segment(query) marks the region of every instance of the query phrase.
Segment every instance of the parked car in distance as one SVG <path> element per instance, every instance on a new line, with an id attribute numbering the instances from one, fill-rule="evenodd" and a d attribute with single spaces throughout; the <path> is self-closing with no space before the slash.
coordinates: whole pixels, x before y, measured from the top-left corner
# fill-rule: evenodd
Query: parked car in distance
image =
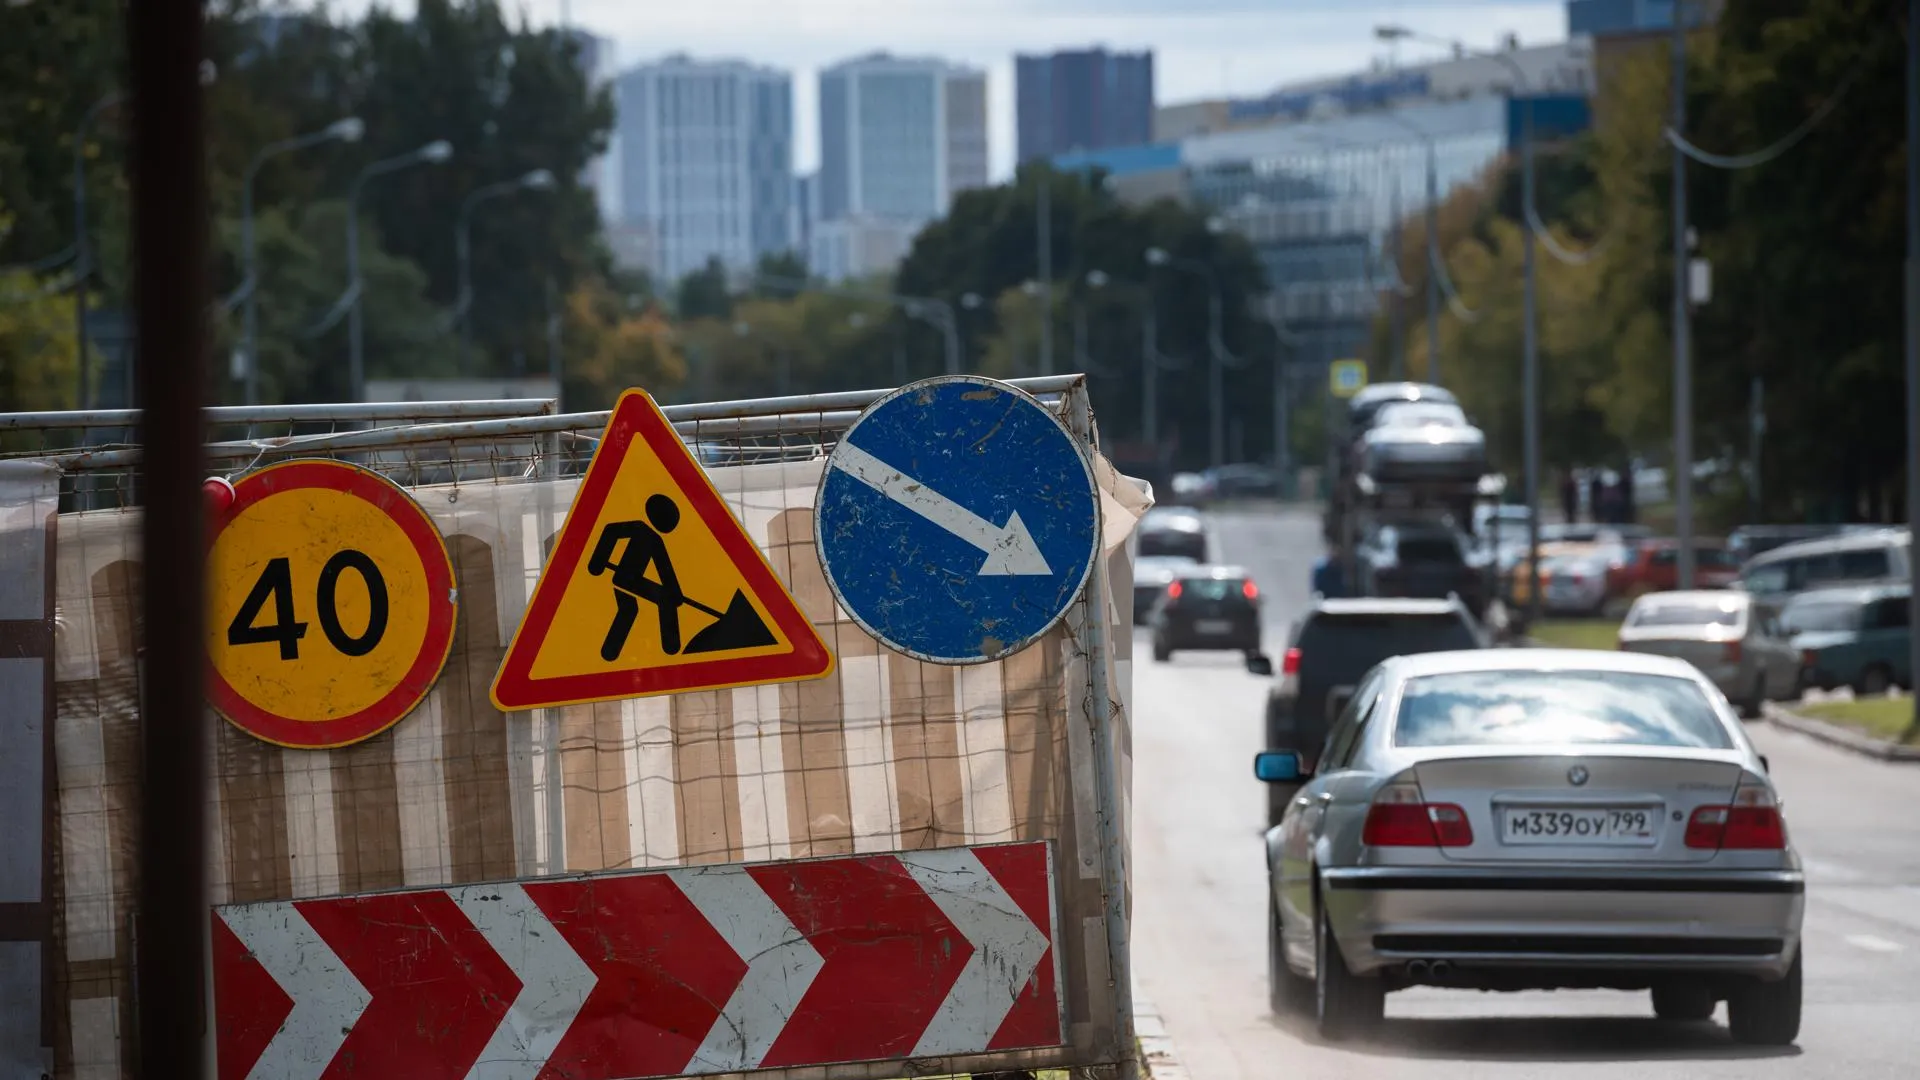
<path id="1" fill-rule="evenodd" d="M 1255 758 L 1256 779 L 1304 786 L 1268 833 L 1270 1007 L 1305 1011 L 1326 1039 L 1365 1034 L 1382 1019 L 1386 994 L 1415 985 L 1506 992 L 1576 987 L 1650 991 L 1653 1015 L 1672 1024 L 1704 1021 L 1725 1001 L 1735 1042 L 1778 1046 L 1795 1042 L 1801 1022 L 1805 877 L 1767 767 L 1724 699 L 1694 666 L 1675 658 L 1592 650 L 1502 649 L 1396 657 L 1369 671 L 1330 730 L 1326 752 L 1311 768 L 1293 751 L 1266 751 Z"/>
<path id="2" fill-rule="evenodd" d="M 1693 664 L 1748 718 L 1759 717 L 1764 701 L 1791 699 L 1799 694 L 1800 656 L 1773 613 L 1753 603 L 1751 596 L 1735 590 L 1697 590 L 1647 593 L 1637 598 L 1629 609 L 1618 633 L 1618 648 L 1622 651 L 1677 657 Z"/>
<path id="3" fill-rule="evenodd" d="M 1366 598 L 1362 599 L 1316 599 L 1292 629 L 1278 678 L 1270 687 L 1264 712 L 1265 744 L 1269 749 L 1296 751 L 1311 769 L 1326 739 L 1329 724 L 1366 671 L 1389 656 L 1491 647 L 1486 634 L 1460 599 Z M 1277 825 L 1291 795 L 1281 784 L 1269 788 L 1268 825 Z M 1261 663 L 1248 666 L 1264 675 Z"/>
<path id="4" fill-rule="evenodd" d="M 1884 528 L 1840 534 L 1826 538 L 1788 543 L 1748 560 L 1741 570 L 1738 586 L 1776 608 L 1796 593 L 1814 589 L 1856 584 L 1893 584 L 1911 582 L 1913 566 L 1910 535 L 1907 529 Z"/>
<path id="5" fill-rule="evenodd" d="M 1759 555 L 1790 543 L 1875 531 L 1885 526 L 1858 524 L 1783 524 L 1779 525 L 1748 525 L 1735 528 L 1727 536 L 1727 546 L 1742 563 Z"/>
<path id="6" fill-rule="evenodd" d="M 1596 617 L 1604 610 L 1608 599 L 1607 580 L 1610 552 L 1599 545 L 1587 545 L 1574 552 L 1565 552 L 1541 559 L 1542 610 L 1555 615 Z"/>
<path id="7" fill-rule="evenodd" d="M 1194 505 L 1204 497 L 1206 488 L 1206 480 L 1201 474 L 1188 472 L 1175 472 L 1169 482 L 1170 498 L 1169 505 Z"/>
<path id="8" fill-rule="evenodd" d="M 1184 556 L 1197 562 L 1206 562 L 1209 552 L 1209 529 L 1205 518 L 1199 510 L 1186 507 L 1153 507 L 1143 516 L 1136 527 L 1136 553 L 1140 556 Z"/>
<path id="9" fill-rule="evenodd" d="M 1239 651 L 1251 658 L 1261 654 L 1260 590 L 1247 571 L 1240 567 L 1196 564 L 1177 568 L 1174 579 L 1166 585 L 1150 616 L 1154 660 L 1164 663 L 1180 650 Z"/>
<path id="10" fill-rule="evenodd" d="M 1914 686 L 1910 655 L 1910 585 L 1874 585 L 1821 589 L 1801 593 L 1785 605 L 1778 617 L 1798 655 L 1800 685 L 1830 691 L 1845 684 L 1858 696 L 1880 695 L 1896 685 L 1909 690 Z"/>
<path id="11" fill-rule="evenodd" d="M 1484 616 L 1488 596 L 1487 561 L 1489 554 L 1449 524 L 1437 522 L 1384 525 L 1366 536 L 1356 550 L 1360 595 L 1441 599 L 1457 595 L 1477 618 Z"/>
<path id="12" fill-rule="evenodd" d="M 1168 585 L 1174 581 L 1182 570 L 1197 565 L 1199 561 L 1185 555 L 1141 555 L 1134 560 L 1133 603 L 1133 624 L 1142 626 L 1149 621 L 1153 608 Z"/>
<path id="13" fill-rule="evenodd" d="M 1606 591 L 1609 599 L 1632 600 L 1645 593 L 1668 591 L 1678 588 L 1678 541 L 1670 538 L 1637 540 L 1628 544 L 1622 560 L 1606 569 Z M 1740 565 L 1738 558 L 1726 545 L 1710 541 L 1696 541 L 1694 546 L 1695 562 L 1695 584 L 1697 588 L 1717 589 L 1730 587 L 1739 580 Z"/>
<path id="14" fill-rule="evenodd" d="M 1229 464 L 1208 471 L 1204 475 L 1206 479 L 1206 496 L 1213 501 L 1239 498 L 1278 498 L 1281 494 L 1281 479 L 1277 471 L 1265 465 L 1254 463 Z"/>

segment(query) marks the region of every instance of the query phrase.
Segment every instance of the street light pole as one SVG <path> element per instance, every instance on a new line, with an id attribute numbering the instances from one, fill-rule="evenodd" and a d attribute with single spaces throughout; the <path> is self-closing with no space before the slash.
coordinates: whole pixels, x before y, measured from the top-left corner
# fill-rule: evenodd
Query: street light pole
<path id="1" fill-rule="evenodd" d="M 1910 532 L 1920 533 L 1920 486 L 1920 0 L 1909 0 L 1907 35 L 1907 182 L 1906 201 L 1908 235 L 1905 283 L 1905 342 L 1907 453 L 1906 476 L 1907 483 L 1906 508 Z M 1910 633 L 1910 671 L 1920 672 L 1920 633 Z M 1910 597 L 1910 626 L 1920 627 L 1920 589 L 1912 589 Z M 1908 733 L 1920 732 L 1920 693 L 1914 693 L 1914 715 Z"/>
<path id="2" fill-rule="evenodd" d="M 534 169 L 515 179 L 486 185 L 476 189 L 463 199 L 456 221 L 456 248 L 458 279 L 458 295 L 455 315 L 460 327 L 460 366 L 463 374 L 471 374 L 472 337 L 470 311 L 472 300 L 470 253 L 471 214 L 479 204 L 489 199 L 524 190 L 551 190 L 556 183 L 553 175 L 548 169 Z"/>
<path id="3" fill-rule="evenodd" d="M 351 400 L 358 403 L 364 396 L 363 321 L 361 311 L 362 282 L 359 255 L 358 207 L 364 185 L 371 179 L 416 164 L 426 162 L 441 163 L 451 156 L 452 146 L 445 140 L 436 140 L 411 152 L 372 163 L 362 169 L 351 185 L 348 199 L 347 246 L 349 293 L 348 305 L 350 357 L 349 370 Z"/>
<path id="4" fill-rule="evenodd" d="M 1695 558 L 1693 524 L 1692 373 L 1691 369 L 1688 223 L 1686 158 L 1676 139 L 1672 148 L 1673 312 L 1672 316 L 1673 382 L 1673 467 L 1675 499 L 1676 581 L 1678 589 L 1693 589 L 1695 581 Z M 1683 4 L 1677 0 L 1673 5 L 1671 40 L 1672 83 L 1671 128 L 1677 138 L 1685 133 L 1686 60 Z"/>
<path id="5" fill-rule="evenodd" d="M 1207 284 L 1209 292 L 1209 322 L 1208 339 L 1210 358 L 1209 383 L 1210 431 L 1210 464 L 1217 469 L 1224 464 L 1224 370 L 1227 360 L 1223 337 L 1224 312 L 1218 279 L 1211 265 L 1202 261 L 1174 256 L 1158 247 L 1148 249 L 1146 257 L 1149 265 L 1173 267 L 1198 276 Z"/>
<path id="6" fill-rule="evenodd" d="M 1428 348 L 1427 382 L 1441 387 L 1440 304 L 1439 292 L 1438 193 L 1436 150 L 1433 137 L 1428 135 L 1424 137 L 1426 153 L 1426 241 L 1428 264 L 1426 279 L 1426 292 Z"/>
<path id="7" fill-rule="evenodd" d="M 302 149 L 330 141 L 356 142 L 364 135 L 364 124 L 357 117 L 347 117 L 319 131 L 270 144 L 256 153 L 245 170 L 242 190 L 243 326 L 242 348 L 245 359 L 245 404 L 258 404 L 259 384 L 259 368 L 257 352 L 257 313 L 256 300 L 258 277 L 254 225 L 254 193 L 257 176 L 264 163 L 273 156 Z"/>
<path id="8" fill-rule="evenodd" d="M 1053 375 L 1052 238 L 1051 215 L 1051 165 L 1043 163 L 1035 168 L 1038 184 L 1037 209 L 1037 275 L 1042 316 L 1042 325 L 1040 347 L 1041 375 Z"/>

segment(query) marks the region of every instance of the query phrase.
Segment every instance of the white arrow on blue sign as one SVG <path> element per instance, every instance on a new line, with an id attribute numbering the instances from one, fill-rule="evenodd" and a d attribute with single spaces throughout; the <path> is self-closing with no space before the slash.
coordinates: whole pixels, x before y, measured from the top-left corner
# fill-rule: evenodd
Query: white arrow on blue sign
<path id="1" fill-rule="evenodd" d="M 944 376 L 904 386 L 873 403 L 849 427 L 827 460 L 816 503 L 815 538 L 825 577 L 843 610 L 872 636 L 895 651 L 934 663 L 961 665 L 995 661 L 1018 651 L 1051 629 L 1077 598 L 1092 568 L 1099 542 L 1099 498 L 1089 458 L 1078 441 L 1046 406 L 1009 384 L 976 376 Z"/>

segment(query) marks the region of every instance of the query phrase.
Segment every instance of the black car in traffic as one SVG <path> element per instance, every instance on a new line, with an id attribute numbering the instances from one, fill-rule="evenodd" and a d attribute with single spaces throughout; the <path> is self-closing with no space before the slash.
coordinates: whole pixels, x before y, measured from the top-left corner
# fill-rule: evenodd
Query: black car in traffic
<path id="1" fill-rule="evenodd" d="M 1200 564 L 1179 568 L 1173 581 L 1166 585 L 1148 621 L 1151 628 L 1153 659 L 1167 662 L 1175 651 L 1240 651 L 1252 659 L 1260 654 L 1261 637 L 1259 588 L 1243 568 Z"/>

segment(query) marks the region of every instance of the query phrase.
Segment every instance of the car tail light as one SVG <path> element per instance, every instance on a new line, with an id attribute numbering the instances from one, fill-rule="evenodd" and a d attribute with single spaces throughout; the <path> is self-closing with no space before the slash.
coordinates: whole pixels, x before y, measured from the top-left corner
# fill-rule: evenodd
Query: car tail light
<path id="1" fill-rule="evenodd" d="M 1395 782 L 1382 789 L 1371 805 L 1363 828 L 1362 843 L 1372 847 L 1464 847 L 1473 844 L 1473 831 L 1464 811 L 1458 804 L 1426 803 L 1417 783 Z"/>
<path id="2" fill-rule="evenodd" d="M 1729 663 L 1738 663 L 1742 655 L 1742 643 L 1737 639 L 1724 643 L 1724 660 Z"/>
<path id="3" fill-rule="evenodd" d="M 1816 651 L 1811 649 L 1806 649 L 1801 651 L 1801 663 L 1804 668 L 1811 669 L 1817 667 L 1818 656 Z"/>
<path id="4" fill-rule="evenodd" d="M 1785 825 L 1777 803 L 1768 787 L 1758 783 L 1743 783 L 1736 791 L 1733 801 L 1728 805 L 1699 807 L 1692 814 L 1684 834 L 1687 848 L 1719 850 L 1783 850 L 1786 846 Z"/>
<path id="5" fill-rule="evenodd" d="M 1250 601 L 1257 601 L 1260 594 L 1257 586 L 1251 579 L 1243 582 L 1242 590 L 1245 597 Z"/>
<path id="6" fill-rule="evenodd" d="M 1176 581 L 1169 584 L 1166 588 L 1166 595 L 1169 600 L 1176 600 L 1181 596 L 1183 589 L 1180 582 Z"/>
<path id="7" fill-rule="evenodd" d="M 1299 671 L 1301 662 L 1301 652 L 1299 648 L 1295 647 L 1286 650 L 1283 656 L 1282 669 L 1282 674 L 1290 676 L 1297 675 Z"/>

